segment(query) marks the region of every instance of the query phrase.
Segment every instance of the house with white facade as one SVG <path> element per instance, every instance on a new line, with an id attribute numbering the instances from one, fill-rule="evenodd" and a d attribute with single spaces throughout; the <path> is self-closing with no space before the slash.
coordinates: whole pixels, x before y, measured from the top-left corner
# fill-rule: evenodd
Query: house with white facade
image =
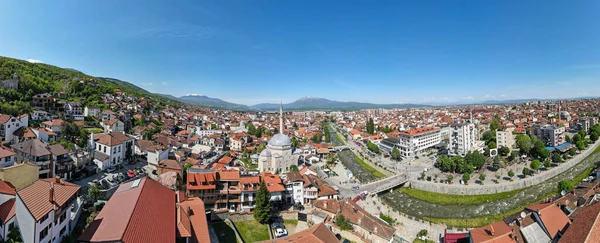
<path id="1" fill-rule="evenodd" d="M 304 199 L 304 180 L 301 174 L 297 171 L 290 171 L 286 173 L 286 179 L 284 183 L 286 187 L 286 202 L 289 204 L 304 204 L 305 200 Z"/>
<path id="2" fill-rule="evenodd" d="M 117 118 L 109 120 L 100 122 L 102 127 L 103 127 L 105 133 L 116 132 L 124 132 L 124 123 L 118 119 Z"/>
<path id="3" fill-rule="evenodd" d="M 60 119 L 54 119 L 52 120 L 43 122 L 42 125 L 45 128 L 51 131 L 56 133 L 60 133 L 61 131 L 61 127 L 64 120 Z"/>
<path id="4" fill-rule="evenodd" d="M 0 240 L 5 241 L 11 229 L 17 227 L 16 223 L 15 214 L 15 198 L 16 192 L 15 188 L 11 185 L 5 182 L 0 180 Z"/>
<path id="5" fill-rule="evenodd" d="M 64 106 L 65 113 L 65 117 L 69 118 L 73 120 L 84 120 L 83 107 L 81 103 L 77 102 L 66 102 Z"/>
<path id="6" fill-rule="evenodd" d="M 45 142 L 53 142 L 57 141 L 57 134 L 54 132 L 48 129 L 44 128 L 32 128 L 33 131 L 39 139 Z"/>
<path id="7" fill-rule="evenodd" d="M 114 167 L 123 163 L 127 160 L 127 151 L 130 150 L 131 156 L 133 158 L 134 150 L 134 138 L 122 132 L 113 132 L 111 133 L 96 134 L 92 133 L 90 136 L 90 148 L 94 148 L 95 151 L 94 156 L 94 162 L 100 170 L 103 170 Z"/>
<path id="8" fill-rule="evenodd" d="M 16 153 L 9 148 L 1 146 L 0 144 L 0 168 L 3 168 L 14 165 L 14 164 L 16 157 Z"/>
<path id="9" fill-rule="evenodd" d="M 32 113 L 32 120 L 38 121 L 43 120 L 50 120 L 52 119 L 52 115 L 49 113 L 43 110 L 34 110 Z"/>
<path id="10" fill-rule="evenodd" d="M 24 243 L 60 243 L 64 236 L 68 235 L 72 230 L 81 212 L 81 208 L 77 197 L 80 186 L 55 178 L 49 178 L 47 179 L 39 179 L 32 184 L 16 192 L 15 212 L 16 220 L 18 226 Z"/>
<path id="11" fill-rule="evenodd" d="M 0 114 L 0 142 L 5 143 L 5 142 L 10 143 L 13 141 L 14 133 L 17 130 L 22 127 L 28 127 L 28 115 L 22 115 L 18 117 L 14 117 L 9 115 Z"/>
<path id="12" fill-rule="evenodd" d="M 99 117 L 99 116 L 101 113 L 101 111 L 99 107 L 91 106 L 86 106 L 84 109 L 84 116 Z"/>
<path id="13" fill-rule="evenodd" d="M 155 168 L 158 167 L 159 160 L 160 161 L 168 159 L 168 156 L 170 151 L 169 147 L 164 146 L 160 145 L 155 145 L 146 149 L 147 159 L 148 164 L 154 166 Z"/>

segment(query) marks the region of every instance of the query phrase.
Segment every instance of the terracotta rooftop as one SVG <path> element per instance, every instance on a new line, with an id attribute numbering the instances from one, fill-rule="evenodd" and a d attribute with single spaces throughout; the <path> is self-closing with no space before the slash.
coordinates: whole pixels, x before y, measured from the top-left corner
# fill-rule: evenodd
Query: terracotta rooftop
<path id="1" fill-rule="evenodd" d="M 174 243 L 176 239 L 176 194 L 168 188 L 153 180 L 147 178 L 144 178 L 123 184 L 119 187 L 101 211 L 94 220 L 78 239 L 79 241 L 88 242 L 121 242 L 125 243 L 144 242 L 157 242 Z"/>
<path id="2" fill-rule="evenodd" d="M 282 238 L 277 239 L 273 242 L 278 243 L 322 243 L 339 242 L 335 235 L 327 228 L 323 222 L 319 224 L 314 226 L 310 228 L 296 233 Z M 272 242 L 270 241 L 264 241 L 262 243 Z"/>
<path id="3" fill-rule="evenodd" d="M 0 146 L 0 147 L 0 158 L 3 158 L 16 155 L 17 154 L 10 149 L 2 146 Z"/>
<path id="4" fill-rule="evenodd" d="M 0 205 L 0 221 L 4 224 L 6 224 L 9 220 L 15 216 L 15 203 L 16 199 L 14 198 L 12 198 Z"/>
<path id="5" fill-rule="evenodd" d="M 76 195 L 80 188 L 80 186 L 55 178 L 51 178 L 47 179 L 40 179 L 28 186 L 17 191 L 17 194 L 21 199 L 31 214 L 35 219 L 37 221 L 57 207 L 60 207 L 64 205 Z M 51 191 L 50 187 L 54 188 L 54 202 L 50 202 L 49 198 Z"/>
<path id="6" fill-rule="evenodd" d="M 512 231 L 508 225 L 502 221 L 498 221 L 489 225 L 474 229 L 470 230 L 471 237 L 473 243 L 511 243 L 516 242 L 511 239 L 510 235 Z"/>
<path id="7" fill-rule="evenodd" d="M 567 217 L 557 205 L 553 203 L 539 203 L 527 206 L 526 209 L 538 212 L 539 215 L 544 225 L 550 234 L 553 240 L 558 233 L 558 232 L 562 232 L 571 224 L 571 220 Z"/>
<path id="8" fill-rule="evenodd" d="M 261 173 L 262 180 L 264 180 L 268 190 L 270 193 L 275 192 L 280 192 L 285 191 L 285 188 L 282 183 L 280 177 L 269 172 L 265 172 Z"/>
<path id="9" fill-rule="evenodd" d="M 16 191 L 15 187 L 11 184 L 7 182 L 0 180 L 0 194 L 13 195 L 13 197 L 16 193 Z"/>
<path id="10" fill-rule="evenodd" d="M 585 243 L 600 242 L 600 203 L 596 203 L 582 208 L 578 216 L 573 223 L 562 237 L 558 243 Z"/>
<path id="11" fill-rule="evenodd" d="M 240 175 L 239 171 L 220 171 L 219 174 L 219 179 L 222 181 L 239 181 L 240 179 Z"/>
<path id="12" fill-rule="evenodd" d="M 178 211 L 181 211 L 178 215 L 178 229 L 181 221 L 183 226 L 188 231 L 191 243 L 199 243 L 210 242 L 210 239 L 208 231 L 208 227 L 205 210 L 204 203 L 200 198 L 190 198 L 180 203 L 179 204 Z M 187 223 L 190 227 L 186 227 L 185 221 L 190 223 Z"/>
<path id="13" fill-rule="evenodd" d="M 286 172 L 287 181 L 290 182 L 298 182 L 303 181 L 302 175 L 297 171 L 288 171 L 290 172 Z"/>
<path id="14" fill-rule="evenodd" d="M 103 134 L 95 134 L 94 139 L 96 142 L 105 145 L 110 146 L 114 146 L 122 144 L 124 141 L 132 139 L 132 138 L 125 134 L 121 132 L 112 132 L 108 134 L 101 133 Z"/>
<path id="15" fill-rule="evenodd" d="M 438 130 L 438 128 L 432 127 L 424 127 L 420 128 L 412 128 L 408 130 L 399 133 L 402 134 L 410 136 L 414 136 L 420 134 L 431 132 Z"/>
<path id="16" fill-rule="evenodd" d="M 44 125 L 51 126 L 61 126 L 64 121 L 61 119 L 54 119 L 52 120 L 43 122 Z"/>

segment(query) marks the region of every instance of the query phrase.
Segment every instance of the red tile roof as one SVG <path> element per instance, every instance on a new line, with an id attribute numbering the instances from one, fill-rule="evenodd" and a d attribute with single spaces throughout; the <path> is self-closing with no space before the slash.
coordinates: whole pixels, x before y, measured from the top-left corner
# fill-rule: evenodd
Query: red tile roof
<path id="1" fill-rule="evenodd" d="M 285 191 L 285 188 L 282 183 L 280 177 L 269 172 L 265 172 L 261 173 L 262 180 L 264 180 L 268 190 L 270 193 L 275 192 L 280 192 Z"/>
<path id="2" fill-rule="evenodd" d="M 424 127 L 420 128 L 412 128 L 408 130 L 399 133 L 402 134 L 410 136 L 413 136 L 424 133 L 432 132 L 438 130 L 438 128 L 432 127 Z"/>
<path id="3" fill-rule="evenodd" d="M 339 242 L 334 234 L 322 223 L 314 226 L 310 228 L 282 238 L 276 239 L 274 243 L 322 243 Z M 263 243 L 272 242 L 270 241 L 264 241 Z"/>
<path id="4" fill-rule="evenodd" d="M 239 181 L 240 179 L 240 175 L 239 171 L 220 171 L 219 174 L 219 179 L 222 181 Z"/>
<path id="5" fill-rule="evenodd" d="M 91 242 L 97 242 L 120 241 L 124 243 L 151 242 L 155 242 L 174 243 L 176 239 L 176 194 L 168 188 L 153 180 L 147 178 L 144 178 L 121 185 L 109 200 L 102 210 L 80 237 L 78 241 Z M 136 186 L 135 187 L 135 183 L 140 183 Z"/>
<path id="6" fill-rule="evenodd" d="M 16 193 L 15 187 L 11 184 L 7 182 L 3 181 L 0 180 L 0 194 L 15 195 Z"/>
<path id="7" fill-rule="evenodd" d="M 58 179 L 52 178 L 47 179 L 40 179 L 28 186 L 17 191 L 17 194 L 21 199 L 31 214 L 35 219 L 37 221 L 47 214 L 56 207 L 61 207 L 76 195 L 80 188 L 80 186 Z M 49 199 L 51 190 L 49 188 L 54 187 L 54 205 Z"/>
<path id="8" fill-rule="evenodd" d="M 199 243 L 210 242 L 210 237 L 208 231 L 208 227 L 205 210 L 204 203 L 200 198 L 190 198 L 178 204 L 182 214 L 178 215 L 178 219 L 181 218 L 184 222 L 188 221 L 191 227 L 190 236 L 190 242 L 195 243 Z"/>
<path id="9" fill-rule="evenodd" d="M 578 216 L 573 223 L 562 237 L 558 243 L 585 243 L 600 242 L 600 203 L 595 202 L 595 204 L 582 208 Z"/>
<path id="10" fill-rule="evenodd" d="M 540 203 L 527 206 L 526 209 L 538 212 L 543 223 L 546 228 L 550 234 L 552 239 L 556 236 L 558 232 L 563 232 L 571 223 L 571 221 L 561 209 L 553 203 Z"/>
<path id="11" fill-rule="evenodd" d="M 187 187 L 185 187 L 189 190 L 196 190 L 215 189 L 216 187 L 216 172 L 212 172 L 208 173 L 188 173 L 187 176 Z M 197 183 L 197 185 L 192 185 L 192 183 Z M 214 184 L 209 184 L 209 183 L 213 183 Z"/>
<path id="12" fill-rule="evenodd" d="M 15 203 L 16 199 L 14 198 L 12 198 L 0 205 L 0 219 L 3 224 L 6 224 L 10 219 L 14 217 L 15 213 Z"/>
<path id="13" fill-rule="evenodd" d="M 3 158 L 16 155 L 17 154 L 10 149 L 2 146 L 0 146 L 0 147 L 0 158 Z"/>
<path id="14" fill-rule="evenodd" d="M 516 242 L 509 236 L 512 232 L 511 228 L 507 224 L 502 221 L 498 221 L 489 225 L 474 229 L 470 231 L 473 243 L 511 243 Z"/>

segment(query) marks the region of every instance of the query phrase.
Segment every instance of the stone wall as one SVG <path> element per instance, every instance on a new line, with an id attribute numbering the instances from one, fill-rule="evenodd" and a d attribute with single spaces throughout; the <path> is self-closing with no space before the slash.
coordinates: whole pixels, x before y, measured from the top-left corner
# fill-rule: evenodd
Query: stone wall
<path id="1" fill-rule="evenodd" d="M 336 225 L 332 224 L 328 224 L 328 226 L 331 226 L 331 232 L 336 235 L 338 234 L 342 237 L 352 242 L 368 242 L 353 231 L 346 231 L 339 229 Z"/>
<path id="2" fill-rule="evenodd" d="M 280 216 L 285 220 L 298 220 L 298 211 L 294 210 L 295 211 L 282 211 L 280 212 Z"/>
<path id="3" fill-rule="evenodd" d="M 575 157 L 564 163 L 547 171 L 541 171 L 537 174 L 523 179 L 516 179 L 512 182 L 502 182 L 499 184 L 488 183 L 490 184 L 480 185 L 473 183 L 467 186 L 458 183 L 450 184 L 446 184 L 429 182 L 412 179 L 409 182 L 411 187 L 421 190 L 432 192 L 448 194 L 463 195 L 491 194 L 511 191 L 536 185 L 568 170 L 582 161 L 600 144 L 600 140 L 581 153 L 575 156 Z M 600 159 L 600 152 L 587 159 L 596 160 Z M 520 174 L 520 172 L 515 171 L 515 174 Z"/>
<path id="4" fill-rule="evenodd" d="M 212 211 L 211 214 L 211 221 L 224 221 L 230 217 L 230 213 L 227 211 L 218 212 Z"/>
<path id="5" fill-rule="evenodd" d="M 254 217 L 253 213 L 247 212 L 236 212 L 232 213 L 229 213 L 229 219 L 234 222 L 248 221 L 252 221 L 255 220 Z"/>

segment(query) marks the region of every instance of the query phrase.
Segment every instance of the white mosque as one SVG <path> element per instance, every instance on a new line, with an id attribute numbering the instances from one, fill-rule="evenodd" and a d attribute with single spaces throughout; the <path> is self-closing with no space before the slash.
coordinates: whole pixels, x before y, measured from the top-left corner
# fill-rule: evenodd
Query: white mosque
<path id="1" fill-rule="evenodd" d="M 280 126 L 279 133 L 273 136 L 268 143 L 266 148 L 260 153 L 258 161 L 258 169 L 262 172 L 266 171 L 274 173 L 278 172 L 283 173 L 289 170 L 291 165 L 297 165 L 301 152 L 300 150 L 293 151 L 291 139 L 287 135 L 283 134 L 283 109 L 281 104 L 280 109 Z"/>

